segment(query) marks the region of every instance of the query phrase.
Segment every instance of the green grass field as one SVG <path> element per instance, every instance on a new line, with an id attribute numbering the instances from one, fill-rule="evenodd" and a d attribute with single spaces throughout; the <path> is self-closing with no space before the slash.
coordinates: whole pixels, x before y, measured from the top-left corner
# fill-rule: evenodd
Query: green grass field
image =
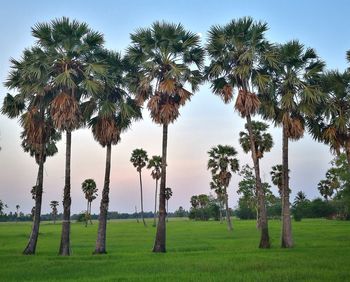
<path id="1" fill-rule="evenodd" d="M 147 228 L 133 221 L 109 221 L 107 232 L 107 255 L 92 255 L 96 235 L 97 223 L 86 228 L 81 224 L 73 222 L 71 234 L 72 257 L 61 257 L 57 255 L 60 236 L 60 225 L 44 222 L 41 227 L 36 256 L 25 256 L 20 253 L 25 246 L 30 230 L 30 223 L 0 223 L 0 281 L 166 281 L 350 281 L 350 222 L 322 220 L 305 220 L 293 223 L 293 230 L 295 242 L 295 249 L 279 249 L 280 220 L 270 221 L 270 231 L 273 247 L 268 250 L 261 250 L 257 248 L 259 235 L 255 227 L 255 221 L 234 221 L 234 230 L 231 234 L 226 230 L 226 226 L 217 222 L 196 222 L 175 219 L 168 222 L 167 235 L 167 254 L 155 254 L 151 252 L 155 231 L 150 222 Z"/>

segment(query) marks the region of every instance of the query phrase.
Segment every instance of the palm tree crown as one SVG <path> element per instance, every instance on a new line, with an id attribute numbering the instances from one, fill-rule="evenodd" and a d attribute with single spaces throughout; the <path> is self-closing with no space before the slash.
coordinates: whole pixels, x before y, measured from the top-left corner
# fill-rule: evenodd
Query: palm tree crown
<path id="1" fill-rule="evenodd" d="M 139 149 L 134 149 L 131 156 L 130 161 L 137 170 L 139 172 L 147 165 L 148 161 L 148 156 L 146 151 L 141 148 Z"/>
<path id="2" fill-rule="evenodd" d="M 257 156 L 258 159 L 262 158 L 265 152 L 269 152 L 273 146 L 273 140 L 271 134 L 267 133 L 266 130 L 268 129 L 268 125 L 262 122 L 256 121 L 252 121 L 252 127 L 255 144 L 255 148 Z M 239 135 L 240 136 L 239 141 L 244 151 L 244 152 L 248 153 L 251 149 L 250 143 L 249 134 L 248 132 L 240 132 Z M 247 123 L 245 126 L 246 130 L 247 128 Z"/>

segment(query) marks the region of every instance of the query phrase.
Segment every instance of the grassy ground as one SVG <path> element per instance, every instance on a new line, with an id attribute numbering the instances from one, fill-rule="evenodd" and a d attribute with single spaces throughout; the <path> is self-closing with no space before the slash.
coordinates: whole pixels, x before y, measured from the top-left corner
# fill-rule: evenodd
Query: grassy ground
<path id="1" fill-rule="evenodd" d="M 97 223 L 87 228 L 77 223 L 72 223 L 71 239 L 73 252 L 71 257 L 57 257 L 61 229 L 59 224 L 42 223 L 36 256 L 25 256 L 20 254 L 25 246 L 30 229 L 30 223 L 0 223 L 0 281 L 169 281 L 350 281 L 350 222 L 319 220 L 305 220 L 293 224 L 295 249 L 280 249 L 279 244 L 280 221 L 270 221 L 270 231 L 273 247 L 268 250 L 261 250 L 257 248 L 259 236 L 253 221 L 234 221 L 234 230 L 231 234 L 226 230 L 226 226 L 217 222 L 195 222 L 184 220 L 172 220 L 168 223 L 167 236 L 167 254 L 155 254 L 151 252 L 155 231 L 150 222 L 147 228 L 133 221 L 110 221 L 107 231 L 107 255 L 92 256 L 96 235 Z"/>

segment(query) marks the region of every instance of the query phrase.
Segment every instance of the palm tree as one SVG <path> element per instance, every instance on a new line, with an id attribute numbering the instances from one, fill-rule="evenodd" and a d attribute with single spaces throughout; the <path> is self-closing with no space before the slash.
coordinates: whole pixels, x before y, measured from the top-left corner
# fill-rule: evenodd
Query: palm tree
<path id="1" fill-rule="evenodd" d="M 239 165 L 238 161 L 235 157 L 237 154 L 236 150 L 231 146 L 227 145 L 223 146 L 224 145 L 218 145 L 212 148 L 208 153 L 209 157 L 208 166 L 207 166 L 211 171 L 213 178 L 217 177 L 219 185 L 223 187 L 225 196 L 226 214 L 226 218 L 228 230 L 231 231 L 233 230 L 231 221 L 229 208 L 228 203 L 228 197 L 227 188 L 229 185 L 232 176 L 231 172 L 234 173 L 239 170 Z"/>
<path id="2" fill-rule="evenodd" d="M 8 207 L 7 206 L 1 199 L 0 201 L 0 215 L 1 217 L 4 213 L 4 209 Z"/>
<path id="3" fill-rule="evenodd" d="M 329 198 L 333 195 L 334 191 L 332 187 L 332 184 L 330 180 L 328 179 L 324 179 L 326 180 L 321 180 L 318 184 L 318 189 L 320 193 L 325 199 L 328 203 L 328 198 Z"/>
<path id="4" fill-rule="evenodd" d="M 283 177 L 282 170 L 282 165 L 279 164 L 279 165 L 272 166 L 270 174 L 271 176 L 271 180 L 273 184 L 277 186 L 279 194 L 281 198 L 283 197 L 282 194 L 282 181 Z"/>
<path id="5" fill-rule="evenodd" d="M 305 48 L 302 44 L 297 41 L 291 41 L 277 47 L 278 59 L 278 66 L 272 69 L 271 74 L 273 77 L 271 85 L 264 94 L 259 97 L 262 103 L 261 112 L 265 118 L 273 120 L 275 124 L 282 126 L 282 192 L 283 196 L 282 201 L 282 240 L 281 245 L 284 249 L 293 247 L 290 211 L 289 192 L 289 169 L 288 156 L 289 152 L 288 145 L 289 140 L 297 140 L 303 137 L 304 130 L 305 116 L 314 116 L 316 104 L 320 102 L 322 97 L 319 85 L 320 76 L 324 66 L 323 62 L 319 60 L 314 50 L 310 48 Z"/>
<path id="6" fill-rule="evenodd" d="M 166 207 L 166 211 L 167 215 L 169 211 L 168 206 L 168 202 L 171 197 L 172 197 L 173 193 L 171 188 L 169 187 L 168 186 L 165 190 Z M 168 218 L 167 216 L 167 220 L 168 222 Z"/>
<path id="7" fill-rule="evenodd" d="M 253 132 L 251 117 L 259 110 L 260 102 L 255 92 L 259 90 L 264 89 L 269 81 L 269 77 L 265 71 L 265 65 L 275 65 L 275 55 L 271 46 L 264 38 L 264 34 L 267 29 L 267 23 L 255 22 L 249 16 L 232 21 L 224 26 L 212 26 L 209 31 L 209 37 L 207 46 L 207 50 L 210 58 L 210 63 L 206 70 L 206 75 L 213 85 L 211 85 L 213 92 L 221 97 L 225 103 L 231 102 L 233 95 L 233 89 L 236 87 L 238 91 L 235 108 L 243 118 L 246 118 L 252 157 L 254 165 L 257 189 L 260 201 L 264 199 L 263 191 L 259 173 L 258 160 Z M 270 244 L 267 220 L 261 220 L 261 236 L 259 248 L 269 248 Z M 258 206 L 263 207 L 263 202 Z"/>
<path id="8" fill-rule="evenodd" d="M 197 195 L 193 195 L 195 196 L 192 196 L 190 200 L 191 205 L 195 210 L 199 205 L 198 197 Z"/>
<path id="9" fill-rule="evenodd" d="M 57 207 L 59 204 L 59 202 L 54 200 L 50 202 L 50 206 L 52 210 L 52 212 L 51 212 L 53 219 L 55 225 L 56 221 L 56 220 L 58 212 Z"/>
<path id="10" fill-rule="evenodd" d="M 128 129 L 133 121 L 141 118 L 141 109 L 124 89 L 125 85 L 125 76 L 126 67 L 122 58 L 119 53 L 104 50 L 100 50 L 96 57 L 104 62 L 107 68 L 106 73 L 97 78 L 101 80 L 102 84 L 101 92 L 94 95 L 82 105 L 84 119 L 88 120 L 88 125 L 92 130 L 93 137 L 102 147 L 106 147 L 106 159 L 104 183 L 101 200 L 97 239 L 94 254 L 102 254 L 106 253 L 106 238 L 107 218 L 109 199 L 109 193 L 112 145 L 116 145 L 120 140 L 120 135 Z"/>
<path id="11" fill-rule="evenodd" d="M 91 30 L 86 23 L 82 23 L 65 17 L 53 20 L 49 23 L 38 23 L 32 29 L 32 33 L 36 40 L 36 44 L 46 52 L 49 56 L 49 68 L 51 87 L 55 89 L 54 96 L 50 106 L 51 110 L 51 115 L 55 126 L 58 130 L 66 132 L 66 151 L 65 174 L 65 181 L 63 201 L 63 217 L 61 239 L 59 251 L 59 255 L 70 255 L 70 211 L 71 201 L 70 192 L 71 184 L 70 180 L 71 148 L 71 133 L 81 125 L 81 114 L 79 103 L 82 96 L 86 97 L 99 90 L 99 85 L 95 79 L 96 75 L 105 71 L 101 64 L 96 63 L 94 59 L 94 55 L 104 42 L 102 34 Z"/>
<path id="12" fill-rule="evenodd" d="M 256 157 L 256 162 L 255 172 L 259 179 L 261 179 L 260 174 L 260 165 L 259 160 L 263 157 L 265 152 L 269 152 L 273 146 L 273 140 L 271 134 L 267 133 L 268 125 L 262 122 L 256 121 L 251 121 L 251 125 L 254 142 Z M 267 214 L 266 207 L 265 194 L 262 186 L 262 191 L 257 190 L 256 192 L 258 204 L 257 207 L 257 225 L 259 229 L 262 226 L 267 226 Z M 239 135 L 240 136 L 239 141 L 245 153 L 251 151 L 250 141 L 250 137 L 248 129 L 248 123 L 245 126 L 248 132 L 240 132 Z"/>
<path id="13" fill-rule="evenodd" d="M 33 194 L 35 197 L 35 211 L 31 234 L 27 245 L 23 253 L 26 254 L 34 254 L 39 233 L 42 200 L 44 164 L 47 156 L 51 156 L 57 153 L 57 148 L 54 143 L 60 139 L 60 135 L 54 130 L 48 107 L 53 93 L 49 85 L 50 78 L 48 70 L 48 55 L 38 47 L 24 50 L 21 60 L 11 59 L 12 69 L 5 84 L 9 89 L 19 91 L 16 95 L 7 94 L 5 98 L 1 111 L 10 118 L 20 117 L 21 125 L 23 129 L 21 136 L 23 149 L 35 158 L 38 168 L 37 182 L 33 189 Z"/>
<path id="14" fill-rule="evenodd" d="M 167 152 L 168 125 L 176 120 L 179 115 L 179 108 L 185 104 L 196 90 L 201 82 L 202 78 L 200 71 L 203 65 L 204 57 L 204 52 L 200 45 L 200 37 L 196 34 L 185 30 L 181 24 L 176 25 L 163 22 L 156 22 L 149 28 L 138 29 L 135 33 L 131 34 L 131 45 L 127 51 L 128 60 L 135 66 L 130 77 L 131 85 L 131 89 L 137 96 L 140 103 L 148 100 L 147 106 L 150 111 L 151 117 L 155 123 L 162 125 L 163 129 L 162 150 L 162 163 L 159 202 L 159 219 L 153 252 L 166 252 L 166 221 L 165 199 Z M 185 84 L 191 87 L 192 93 L 184 88 Z"/>
<path id="15" fill-rule="evenodd" d="M 147 169 L 152 169 L 151 174 L 152 178 L 155 179 L 156 185 L 155 192 L 155 196 L 154 215 L 154 221 L 153 225 L 155 228 L 156 224 L 157 206 L 158 187 L 158 182 L 161 177 L 161 163 L 162 159 L 161 156 L 152 156 L 152 157 L 149 161 L 147 167 Z"/>
<path id="16" fill-rule="evenodd" d="M 307 202 L 309 200 L 306 197 L 305 193 L 301 191 L 297 192 L 294 202 L 293 201 L 294 206 L 296 206 L 303 203 Z"/>
<path id="17" fill-rule="evenodd" d="M 142 174 L 142 168 L 143 168 L 147 165 L 148 161 L 148 156 L 146 151 L 141 148 L 142 149 L 137 149 L 133 150 L 130 160 L 130 161 L 137 170 L 139 174 L 140 189 L 141 203 L 141 218 L 145 227 L 147 226 L 144 218 L 143 211 L 143 198 L 142 181 L 142 177 L 141 172 Z"/>
<path id="18" fill-rule="evenodd" d="M 90 219 L 90 224 L 92 224 L 91 217 L 91 204 L 94 199 L 96 199 L 98 189 L 97 189 L 95 181 L 92 179 L 86 179 L 82 184 L 82 190 L 85 195 L 85 198 L 87 201 L 86 219 L 85 226 L 87 227 L 88 220 Z"/>
<path id="19" fill-rule="evenodd" d="M 220 212 L 220 223 L 224 222 L 223 221 L 223 214 L 222 214 L 225 198 L 225 196 L 224 189 L 219 180 L 219 179 L 218 175 L 212 175 L 212 180 L 209 185 L 210 185 L 210 189 L 214 190 L 217 196 L 217 201 L 219 202 Z"/>
<path id="20" fill-rule="evenodd" d="M 16 207 L 16 224 L 18 222 L 19 214 L 20 205 L 17 204 Z"/>
<path id="21" fill-rule="evenodd" d="M 316 117 L 309 118 L 307 122 L 309 131 L 315 139 L 330 146 L 331 151 L 339 155 L 342 149 L 346 154 L 348 164 L 350 164 L 350 132 L 349 134 L 350 126 L 348 122 L 350 115 L 350 110 L 348 106 L 350 102 L 349 83 L 350 85 L 350 72 L 346 71 L 341 74 L 338 70 L 326 72 L 321 78 L 322 91 L 326 94 L 324 100 L 319 103 L 316 112 Z"/>

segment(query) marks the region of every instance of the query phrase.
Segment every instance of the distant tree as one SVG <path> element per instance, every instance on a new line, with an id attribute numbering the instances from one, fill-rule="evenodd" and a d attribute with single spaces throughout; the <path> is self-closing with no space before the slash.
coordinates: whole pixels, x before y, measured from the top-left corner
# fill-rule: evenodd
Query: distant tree
<path id="1" fill-rule="evenodd" d="M 199 194 L 201 195 L 195 195 L 191 197 L 191 204 L 192 206 L 188 214 L 188 216 L 190 219 L 206 221 L 212 218 L 216 220 L 219 220 L 220 214 L 220 208 L 217 201 L 214 197 L 203 194 Z"/>
<path id="2" fill-rule="evenodd" d="M 0 216 L 4 215 L 4 210 L 7 206 L 1 199 L 0 201 Z"/>
<path id="3" fill-rule="evenodd" d="M 223 221 L 223 210 L 225 199 L 224 187 L 220 183 L 218 175 L 214 175 L 212 176 L 212 180 L 210 183 L 210 189 L 214 190 L 217 197 L 217 200 L 219 204 L 220 216 L 220 223 L 224 222 Z"/>
<path id="4" fill-rule="evenodd" d="M 144 213 L 143 208 L 143 198 L 142 179 L 142 168 L 143 168 L 147 165 L 148 161 L 148 156 L 146 151 L 141 148 L 139 149 L 134 149 L 131 156 L 130 161 L 137 170 L 137 171 L 139 174 L 140 189 L 141 205 L 141 218 L 143 222 L 144 226 L 147 226 L 145 221 L 143 213 Z"/>
<path id="5" fill-rule="evenodd" d="M 165 190 L 166 207 L 166 211 L 167 215 L 169 211 L 168 208 L 168 202 L 171 197 L 172 197 L 173 193 L 171 188 L 169 187 L 168 186 Z M 168 222 L 168 218 L 167 216 L 167 220 Z"/>
<path id="6" fill-rule="evenodd" d="M 187 213 L 181 205 L 178 209 L 178 210 L 175 211 L 174 214 L 176 217 L 185 217 Z"/>
<path id="7" fill-rule="evenodd" d="M 309 201 L 306 196 L 304 192 L 302 191 L 301 191 L 297 192 L 297 193 L 293 203 L 295 205 L 301 204 L 305 202 Z"/>
<path id="8" fill-rule="evenodd" d="M 17 222 L 20 215 L 19 214 L 20 205 L 17 204 L 16 207 L 16 222 Z"/>
<path id="9" fill-rule="evenodd" d="M 227 146 L 219 145 L 215 147 L 208 151 L 209 157 L 208 165 L 207 166 L 211 171 L 213 178 L 216 174 L 220 184 L 224 189 L 226 209 L 226 219 L 229 232 L 233 230 L 230 215 L 228 203 L 228 198 L 227 187 L 228 187 L 233 173 L 237 172 L 239 169 L 239 165 L 238 160 L 234 157 L 238 154 L 232 146 L 226 145 Z"/>
<path id="10" fill-rule="evenodd" d="M 92 179 L 86 179 L 82 184 L 82 191 L 83 191 L 85 195 L 85 199 L 87 200 L 86 219 L 86 221 L 85 226 L 87 227 L 88 220 L 90 220 L 90 224 L 92 224 L 91 215 L 91 205 L 93 200 L 96 199 L 98 189 L 97 189 L 95 181 Z"/>
<path id="11" fill-rule="evenodd" d="M 332 196 L 334 192 L 332 188 L 332 184 L 330 180 L 328 179 L 324 179 L 326 180 L 321 180 L 318 184 L 318 189 L 322 197 L 324 197 L 325 200 L 328 201 L 328 199 Z"/>
<path id="12" fill-rule="evenodd" d="M 59 204 L 59 202 L 54 200 L 50 202 L 50 206 L 52 210 L 51 214 L 55 225 L 56 222 L 57 214 L 58 214 L 57 207 Z"/>
<path id="13" fill-rule="evenodd" d="M 154 221 L 153 225 L 154 227 L 156 226 L 157 208 L 158 187 L 158 182 L 161 177 L 161 163 L 162 159 L 161 156 L 152 156 L 152 157 L 149 161 L 147 167 L 147 169 L 152 169 L 151 174 L 152 178 L 155 179 L 156 184 L 155 191 L 155 197 L 154 216 Z"/>
<path id="14" fill-rule="evenodd" d="M 197 208 L 199 205 L 198 197 L 199 196 L 195 195 L 191 197 L 190 201 L 192 208 Z"/>

